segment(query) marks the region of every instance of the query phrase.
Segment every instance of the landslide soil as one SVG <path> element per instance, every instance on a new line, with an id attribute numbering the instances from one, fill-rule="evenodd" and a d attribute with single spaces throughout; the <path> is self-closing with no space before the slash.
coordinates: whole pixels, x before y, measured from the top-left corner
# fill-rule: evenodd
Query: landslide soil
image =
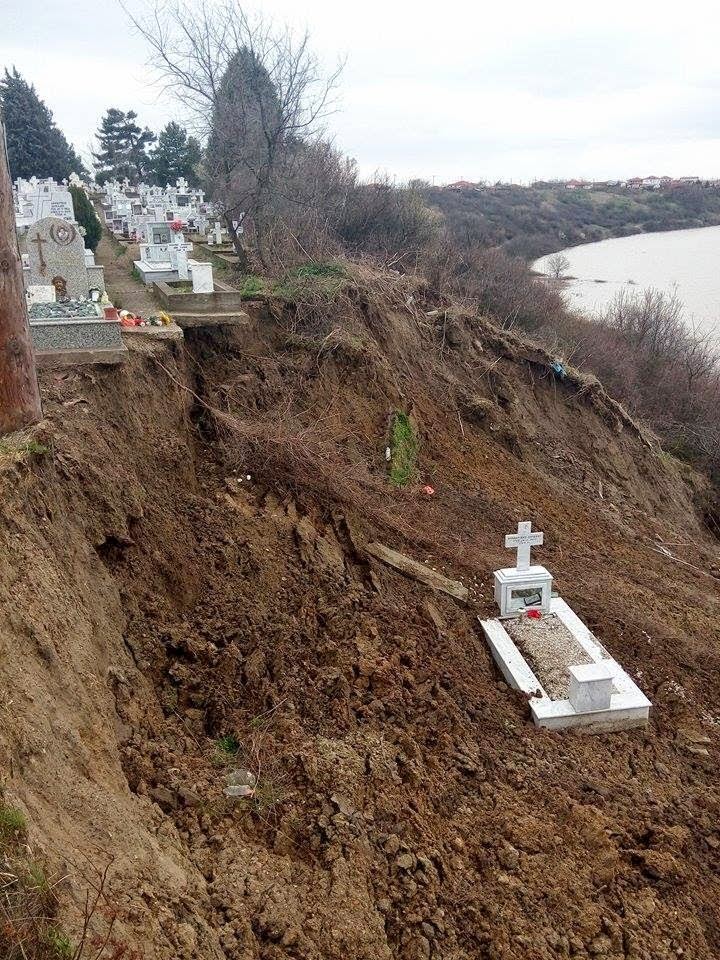
<path id="1" fill-rule="evenodd" d="M 697 508 L 704 495 L 702 480 L 673 462 L 590 380 L 554 380 L 541 350 L 386 277 L 303 308 L 273 303 L 255 308 L 247 328 L 187 332 L 185 344 L 130 341 L 130 361 L 120 368 L 52 370 L 41 377 L 46 419 L 31 435 L 12 438 L 0 451 L 0 750 L 6 795 L 27 813 L 33 846 L 63 875 L 66 924 L 76 930 L 84 891 L 95 868 L 109 861 L 110 906 L 92 922 L 100 937 L 114 912 L 113 949 L 149 958 L 480 958 L 545 960 L 554 957 L 712 960 L 720 955 L 720 879 L 718 549 Z M 482 639 L 476 616 L 492 615 L 492 569 L 508 563 L 502 536 L 528 517 L 546 536 L 536 558 L 553 571 L 559 591 L 649 695 L 655 706 L 648 730 L 588 737 L 537 730 L 529 723 L 527 703 L 502 683 Z M 374 538 L 467 583 L 471 601 L 463 606 L 369 559 L 362 546 Z M 422 441 L 415 481 L 402 491 L 387 483 L 384 458 L 390 416 L 398 409 L 410 414 Z M 257 776 L 256 796 L 240 801 L 224 796 L 228 773 L 246 767 Z"/>

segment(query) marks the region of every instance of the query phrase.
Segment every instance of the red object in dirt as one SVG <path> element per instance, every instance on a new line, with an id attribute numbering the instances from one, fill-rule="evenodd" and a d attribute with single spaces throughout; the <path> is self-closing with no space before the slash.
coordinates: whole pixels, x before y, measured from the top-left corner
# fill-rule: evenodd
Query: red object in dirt
<path id="1" fill-rule="evenodd" d="M 105 306 L 104 309 L 104 319 L 112 321 L 119 321 L 119 314 L 117 309 L 113 306 Z"/>
<path id="2" fill-rule="evenodd" d="M 538 620 L 542 618 L 542 614 L 541 611 L 535 609 L 531 609 L 527 611 L 527 617 Z"/>
<path id="3" fill-rule="evenodd" d="M 183 229 L 183 222 L 179 220 L 175 220 L 169 223 L 170 229 L 174 232 L 181 232 Z"/>
<path id="4" fill-rule="evenodd" d="M 435 490 L 432 486 L 428 485 L 424 485 L 421 489 L 422 489 L 422 493 L 423 492 L 429 496 L 431 496 L 435 494 Z"/>

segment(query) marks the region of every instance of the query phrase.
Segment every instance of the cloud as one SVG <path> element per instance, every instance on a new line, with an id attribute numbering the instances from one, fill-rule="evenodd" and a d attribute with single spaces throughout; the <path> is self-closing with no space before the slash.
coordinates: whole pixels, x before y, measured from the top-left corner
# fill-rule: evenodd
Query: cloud
<path id="1" fill-rule="evenodd" d="M 668 17 L 646 0 L 609 0 L 601 7 L 562 0 L 543 3 L 515 0 L 493 7 L 454 0 L 426 9 L 416 3 L 367 0 L 355 10 L 328 0 L 264 0 L 263 9 L 278 20 L 309 28 L 313 45 L 329 68 L 346 53 L 349 59 L 342 82 L 342 108 L 329 125 L 340 146 L 356 157 L 367 176 L 382 167 L 402 179 L 410 177 L 513 179 L 560 176 L 616 177 L 648 173 L 720 175 L 720 77 L 714 68 L 718 15 L 712 3 L 688 0 L 680 12 Z M 74 4 L 49 4 L 36 0 L 5 0 L 5 49 L 0 51 L 0 62 L 14 63 L 36 86 L 70 139 L 83 150 L 106 107 L 138 110 L 141 121 L 157 129 L 170 119 L 180 119 L 176 105 L 153 86 L 144 46 L 130 28 L 116 0 L 75 0 Z"/>

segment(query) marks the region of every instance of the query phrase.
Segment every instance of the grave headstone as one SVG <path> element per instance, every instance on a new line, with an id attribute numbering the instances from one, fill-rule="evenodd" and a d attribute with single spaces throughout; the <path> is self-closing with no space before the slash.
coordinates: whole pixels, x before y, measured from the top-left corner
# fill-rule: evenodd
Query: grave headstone
<path id="1" fill-rule="evenodd" d="M 171 261 L 173 269 L 177 270 L 179 280 L 186 280 L 189 278 L 188 259 L 187 251 L 184 245 L 173 244 L 171 247 Z"/>
<path id="2" fill-rule="evenodd" d="M 191 268 L 191 275 L 193 287 L 193 293 L 210 293 L 214 292 L 213 275 L 212 263 L 194 261 Z"/>
<path id="3" fill-rule="evenodd" d="M 31 227 L 27 235 L 27 252 L 28 264 L 27 287 L 54 285 L 59 299 L 65 298 L 80 299 L 88 297 L 90 287 L 83 240 L 76 225 L 59 218 L 50 217 L 39 221 Z"/>
<path id="4" fill-rule="evenodd" d="M 500 609 L 501 618 L 516 616 L 532 608 L 545 612 L 549 611 L 551 602 L 552 576 L 543 566 L 530 564 L 530 547 L 543 545 L 544 537 L 542 532 L 532 532 L 531 521 L 519 522 L 517 534 L 508 534 L 505 539 L 505 548 L 517 548 L 516 566 L 495 571 L 495 597 Z"/>

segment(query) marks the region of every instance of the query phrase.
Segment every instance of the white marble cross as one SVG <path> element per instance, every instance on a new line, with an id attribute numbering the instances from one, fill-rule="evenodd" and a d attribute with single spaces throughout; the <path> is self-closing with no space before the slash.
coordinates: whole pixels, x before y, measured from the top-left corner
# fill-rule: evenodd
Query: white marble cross
<path id="1" fill-rule="evenodd" d="M 544 536 L 542 532 L 531 532 L 532 523 L 529 521 L 518 523 L 518 529 L 517 534 L 506 535 L 505 542 L 505 548 L 517 548 L 516 569 L 520 571 L 525 571 L 529 569 L 531 549 L 533 545 L 543 545 Z"/>

